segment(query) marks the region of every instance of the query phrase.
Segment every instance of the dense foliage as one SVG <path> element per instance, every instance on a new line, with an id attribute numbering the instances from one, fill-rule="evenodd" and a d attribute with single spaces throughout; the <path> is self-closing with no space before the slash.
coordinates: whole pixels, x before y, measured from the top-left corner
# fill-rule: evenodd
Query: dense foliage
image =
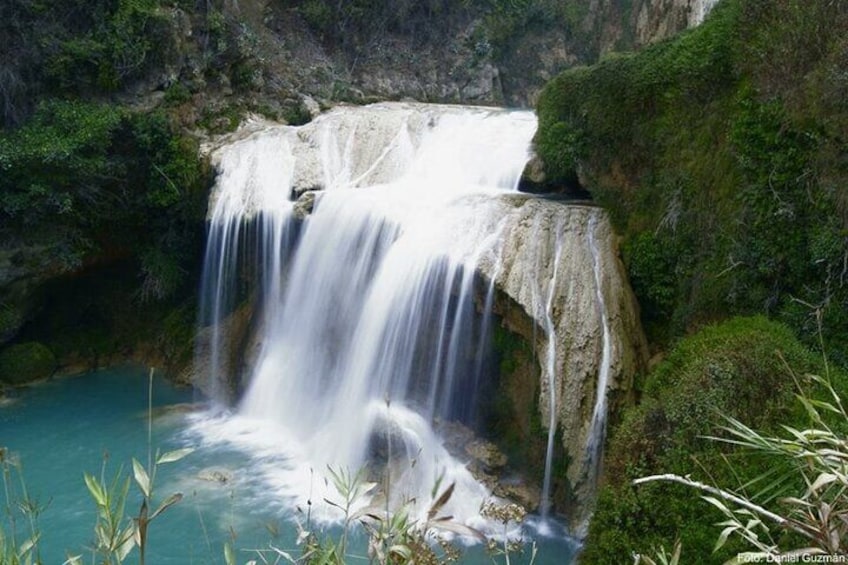
<path id="1" fill-rule="evenodd" d="M 563 183 L 579 176 L 595 198 L 610 210 L 624 238 L 623 250 L 648 331 L 655 341 L 665 341 L 698 324 L 736 313 L 766 313 L 786 322 L 807 341 L 814 342 L 819 312 L 829 349 L 845 363 L 848 349 L 848 149 L 848 100 L 844 96 L 848 71 L 848 13 L 844 2 L 824 0 L 723 0 L 701 27 L 633 54 L 609 56 L 593 67 L 570 70 L 550 82 L 539 103 L 540 130 L 536 141 L 548 174 Z"/>
<path id="2" fill-rule="evenodd" d="M 812 354 L 795 339 L 787 327 L 761 317 L 732 319 L 722 324 L 707 327 L 694 336 L 684 339 L 646 380 L 641 404 L 628 410 L 609 445 L 605 465 L 606 484 L 602 488 L 580 563 L 617 563 L 632 552 L 651 554 L 659 547 L 672 548 L 677 538 L 681 539 L 685 554 L 702 562 L 723 563 L 743 548 L 731 543 L 718 553 L 712 554 L 720 529 L 714 525 L 723 519 L 722 514 L 698 498 L 696 491 L 672 483 L 652 483 L 634 488 L 631 480 L 658 473 L 674 473 L 730 489 L 739 489 L 761 503 L 774 496 L 777 477 L 774 461 L 703 437 L 721 434 L 719 426 L 727 423 L 725 417 L 739 418 L 754 429 L 781 431 L 780 424 L 807 428 L 807 414 L 793 396 L 798 390 L 788 368 L 800 375 L 811 372 L 824 375 L 821 357 Z M 848 382 L 843 375 L 834 375 L 834 387 L 842 394 L 848 391 Z M 827 398 L 827 392 L 802 381 L 813 397 Z M 760 481 L 747 483 L 766 474 Z"/>
<path id="3" fill-rule="evenodd" d="M 198 243 L 198 223 L 203 220 L 205 177 L 195 142 L 177 133 L 166 115 L 156 112 L 148 114 L 134 113 L 116 106 L 50 100 L 40 106 L 31 120 L 19 129 L 0 133 L 0 215 L 3 219 L 3 231 L 10 235 L 56 246 L 55 258 L 60 268 L 74 269 L 91 256 L 137 256 L 141 261 L 143 277 L 141 291 L 144 298 L 161 298 L 172 292 L 182 281 L 190 256 L 196 254 Z"/>
<path id="4" fill-rule="evenodd" d="M 17 126 L 30 117 L 40 100 L 68 96 L 114 102 L 114 97 L 138 91 L 164 90 L 166 103 L 174 105 L 188 101 L 209 82 L 243 90 L 252 88 L 262 79 L 255 32 L 238 16 L 237 8 L 225 13 L 222 0 L 197 3 L 184 0 L 72 0 L 68 2 L 45 2 L 30 0 L 11 0 L 0 4 L 0 126 Z"/>

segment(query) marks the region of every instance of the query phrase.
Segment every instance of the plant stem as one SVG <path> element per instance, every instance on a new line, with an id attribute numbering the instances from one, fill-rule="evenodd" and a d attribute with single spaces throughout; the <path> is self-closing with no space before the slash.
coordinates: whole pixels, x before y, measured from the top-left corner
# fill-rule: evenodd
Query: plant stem
<path id="1" fill-rule="evenodd" d="M 714 495 L 731 502 L 758 514 L 774 522 L 779 525 L 802 535 L 810 539 L 816 539 L 813 535 L 805 529 L 797 524 L 787 519 L 730 492 L 695 481 L 688 478 L 673 474 L 662 474 L 643 477 L 633 480 L 632 485 L 640 485 L 648 482 L 659 481 L 665 481 L 674 482 L 700 490 Z"/>

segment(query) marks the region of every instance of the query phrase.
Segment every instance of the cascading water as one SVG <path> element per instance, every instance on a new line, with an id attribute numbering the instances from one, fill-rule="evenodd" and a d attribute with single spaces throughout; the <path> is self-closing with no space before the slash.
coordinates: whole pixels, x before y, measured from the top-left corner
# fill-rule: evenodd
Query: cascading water
<path id="1" fill-rule="evenodd" d="M 689 26 L 694 27 L 700 25 L 704 21 L 706 17 L 718 2 L 718 0 L 692 0 L 690 5 Z"/>
<path id="2" fill-rule="evenodd" d="M 554 337 L 556 332 L 553 316 L 554 299 L 558 289 L 556 281 L 558 269 L 554 268 L 552 272 L 552 276 L 547 285 L 544 307 L 544 330 L 548 336 L 547 343 L 547 349 L 544 364 L 547 373 L 549 397 L 549 407 L 548 434 L 546 448 L 546 455 L 540 509 L 543 519 L 547 519 L 551 505 L 551 491 L 554 444 L 557 422 L 556 349 L 557 341 Z M 560 237 L 556 237 L 553 261 L 555 266 L 560 263 L 562 247 Z M 559 225 L 554 233 L 561 234 L 563 230 Z M 537 269 L 541 271 L 540 265 Z"/>
<path id="3" fill-rule="evenodd" d="M 591 360 L 599 310 L 604 321 L 602 365 L 609 367 L 610 334 L 600 281 L 601 260 L 593 234 L 599 211 L 535 199 L 515 192 L 537 124 L 532 113 L 409 104 L 383 104 L 331 111 L 303 128 L 261 124 L 213 153 L 221 172 L 210 206 L 210 231 L 203 285 L 202 323 L 206 326 L 206 372 L 220 384 L 209 391 L 245 388 L 236 412 L 199 422 L 204 437 L 246 448 L 278 498 L 299 502 L 310 492 L 314 501 L 334 493 L 316 494 L 326 467 L 355 471 L 376 460 L 390 475 L 389 504 L 417 500 L 419 516 L 426 513 L 434 483 L 457 484 L 445 512 L 466 523 L 480 525 L 479 504 L 490 495 L 460 462 L 450 456 L 432 426 L 438 420 L 474 421 L 485 376 L 489 331 L 496 286 L 513 297 L 543 337 L 533 342 L 540 359 L 540 410 L 549 430 L 542 510 L 549 509 L 554 438 L 559 420 L 565 435 L 587 438 L 587 425 L 562 412 L 570 402 L 596 393 L 583 385 L 589 374 L 596 375 L 597 357 Z M 604 431 L 606 384 L 599 383 L 591 434 Z M 250 319 L 252 339 L 233 338 Z M 307 195 L 315 194 L 312 212 L 303 217 Z M 618 317 L 636 318 L 616 301 Z M 601 253 L 606 263 L 616 254 L 610 245 Z"/>
<path id="4" fill-rule="evenodd" d="M 485 194 L 514 191 L 526 160 L 536 121 L 531 113 L 442 108 L 427 110 L 402 106 L 373 106 L 356 116 L 338 111 L 318 119 L 306 144 L 318 145 L 321 179 L 301 180 L 309 171 L 298 170 L 298 144 L 305 134 L 294 128 L 274 127 L 221 150 L 219 184 L 211 215 L 204 290 L 206 322 L 218 326 L 234 308 L 233 290 L 239 286 L 239 242 L 256 239 L 256 310 L 261 328 L 246 380 L 250 383 L 239 406 L 239 434 L 243 440 L 252 420 L 266 437 L 258 442 L 268 447 L 277 441 L 289 456 L 289 469 L 274 474 L 285 495 L 303 495 L 305 467 L 360 469 L 381 445 L 391 445 L 398 452 L 383 454 L 393 471 L 391 496 L 426 501 L 436 480 L 457 483 L 449 512 L 457 517 L 472 517 L 487 494 L 464 467 L 449 456 L 430 427 L 433 419 L 471 420 L 482 369 L 488 320 L 477 315 L 473 302 L 480 283 L 476 265 L 483 255 L 497 255 L 500 217 L 485 214 Z M 298 186 L 324 188 L 291 249 L 287 232 L 297 223 L 289 196 Z M 211 363 L 217 379 L 226 378 L 228 337 L 219 332 L 212 335 Z M 251 221 L 260 233 L 249 238 L 244 232 Z M 490 304 L 493 291 L 491 283 L 483 293 Z"/>
<path id="5" fill-rule="evenodd" d="M 593 409 L 587 445 L 587 457 L 590 481 L 596 482 L 600 467 L 606 425 L 607 409 L 607 390 L 609 383 L 611 356 L 611 336 L 602 280 L 600 254 L 596 238 L 597 224 L 597 216 L 592 216 L 588 232 L 588 237 L 592 258 L 592 267 L 595 283 L 595 289 L 602 331 L 601 359 L 599 364 L 594 408 Z"/>

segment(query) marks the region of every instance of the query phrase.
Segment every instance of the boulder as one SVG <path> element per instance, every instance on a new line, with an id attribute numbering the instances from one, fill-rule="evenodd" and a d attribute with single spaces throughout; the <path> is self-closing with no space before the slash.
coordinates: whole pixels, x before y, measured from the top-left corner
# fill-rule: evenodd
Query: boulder
<path id="1" fill-rule="evenodd" d="M 57 361 L 52 351 L 43 344 L 38 342 L 28 342 L 9 346 L 0 351 L 0 380 L 13 385 L 19 385 L 48 378 L 53 375 L 57 367 Z"/>

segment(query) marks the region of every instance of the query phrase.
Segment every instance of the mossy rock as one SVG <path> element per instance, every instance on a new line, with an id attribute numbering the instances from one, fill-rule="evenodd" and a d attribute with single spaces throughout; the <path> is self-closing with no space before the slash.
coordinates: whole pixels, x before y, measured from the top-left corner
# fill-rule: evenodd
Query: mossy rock
<path id="1" fill-rule="evenodd" d="M 51 350 L 41 343 L 37 342 L 29 342 L 10 346 L 0 351 L 0 381 L 15 385 L 22 384 L 50 377 L 55 372 L 57 365 L 56 359 Z"/>

